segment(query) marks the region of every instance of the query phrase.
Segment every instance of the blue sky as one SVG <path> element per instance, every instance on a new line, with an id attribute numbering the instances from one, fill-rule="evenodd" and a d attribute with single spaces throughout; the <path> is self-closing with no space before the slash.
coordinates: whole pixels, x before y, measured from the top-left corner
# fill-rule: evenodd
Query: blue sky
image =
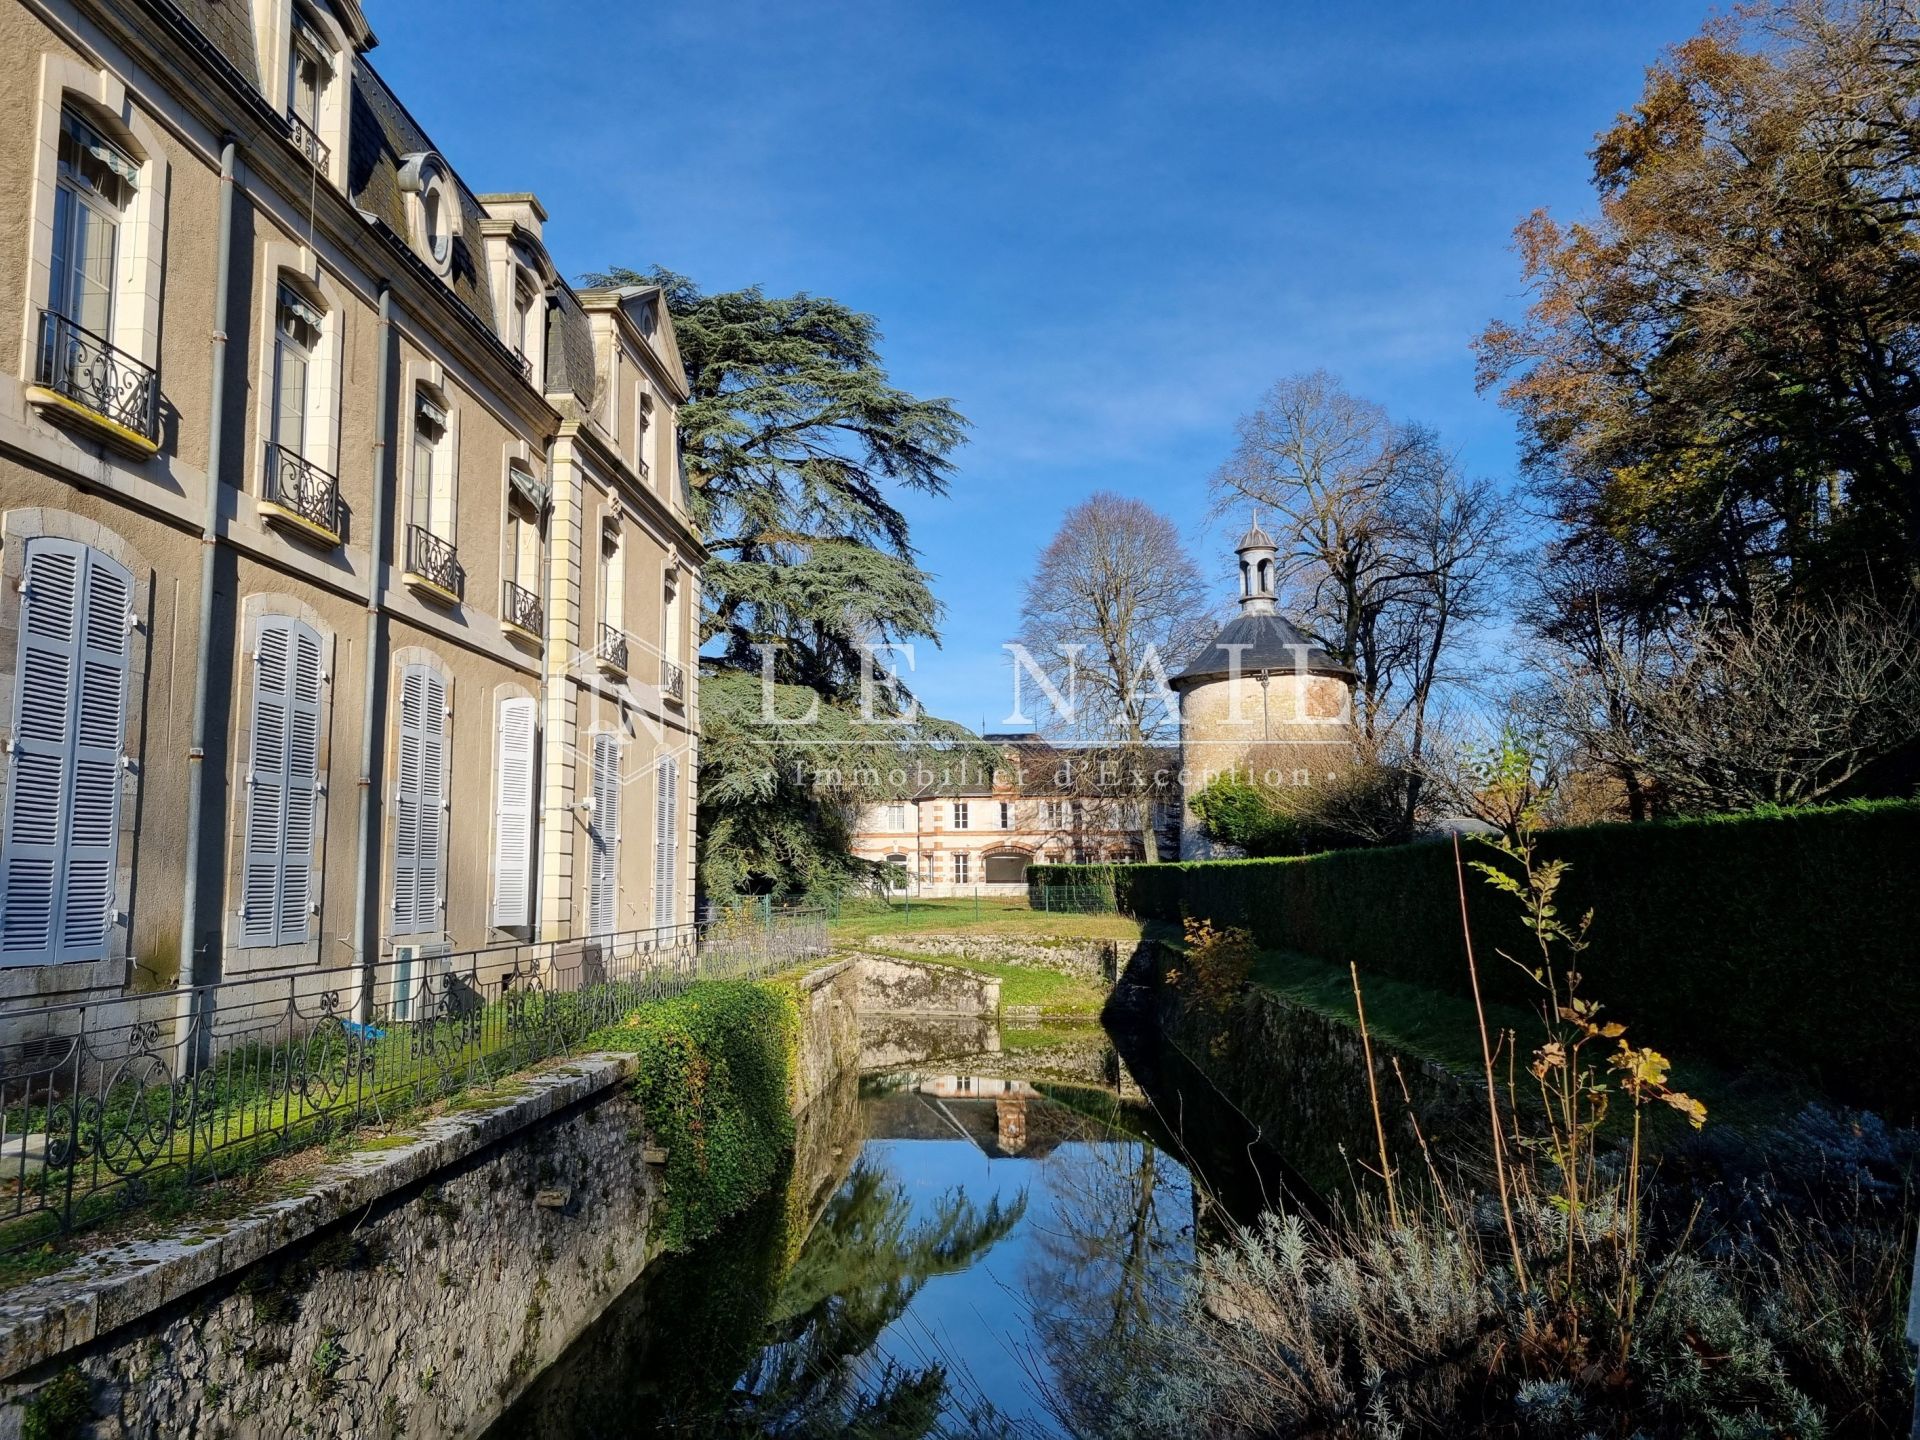
<path id="1" fill-rule="evenodd" d="M 1005 715 L 1011 694 L 1001 644 L 1016 628 L 1021 582 L 1066 509 L 1099 488 L 1139 495 L 1175 517 L 1225 597 L 1231 534 L 1205 526 L 1205 481 L 1231 447 L 1234 422 L 1278 376 L 1323 365 L 1400 416 L 1436 425 L 1477 474 L 1512 476 L 1515 438 L 1504 411 L 1474 392 L 1469 342 L 1488 319 L 1521 306 L 1511 227 L 1536 205 L 1573 216 L 1590 208 L 1586 155 L 1594 133 L 1637 97 L 1646 64 L 1701 25 L 1702 3 L 1167 3 L 975 0 L 639 6 L 607 0 L 372 0 L 368 13 L 383 42 L 372 58 L 476 191 L 534 189 L 548 207 L 548 245 L 565 272 L 661 262 L 714 287 L 824 292 L 879 316 L 895 380 L 916 393 L 951 395 L 974 424 L 949 498 L 908 501 L 923 560 L 948 608 L 943 650 L 922 647 L 913 681 L 932 711 L 973 725 Z"/>

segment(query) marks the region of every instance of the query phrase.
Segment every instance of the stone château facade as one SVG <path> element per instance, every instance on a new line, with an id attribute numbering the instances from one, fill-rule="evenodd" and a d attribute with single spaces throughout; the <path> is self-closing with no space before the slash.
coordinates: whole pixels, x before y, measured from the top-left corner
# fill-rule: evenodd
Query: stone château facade
<path id="1" fill-rule="evenodd" d="M 684 923 L 691 913 L 701 547 L 683 486 L 674 415 L 689 391 L 662 296 L 655 290 L 575 291 L 549 257 L 537 198 L 473 193 L 368 61 L 376 40 L 356 0 L 0 0 L 0 729 L 0 996 L 79 997 L 484 945 Z"/>

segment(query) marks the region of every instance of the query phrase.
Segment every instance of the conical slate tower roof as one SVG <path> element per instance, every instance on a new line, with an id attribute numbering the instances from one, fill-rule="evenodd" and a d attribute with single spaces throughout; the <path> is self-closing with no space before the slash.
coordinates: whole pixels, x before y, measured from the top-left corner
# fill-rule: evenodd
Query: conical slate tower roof
<path id="1" fill-rule="evenodd" d="M 1305 673 L 1353 680 L 1353 672 L 1311 641 L 1291 622 L 1277 613 L 1243 613 L 1231 621 L 1171 679 L 1176 686 L 1230 675 L 1236 669 L 1242 675 L 1268 672 L 1289 674 L 1303 668 Z"/>

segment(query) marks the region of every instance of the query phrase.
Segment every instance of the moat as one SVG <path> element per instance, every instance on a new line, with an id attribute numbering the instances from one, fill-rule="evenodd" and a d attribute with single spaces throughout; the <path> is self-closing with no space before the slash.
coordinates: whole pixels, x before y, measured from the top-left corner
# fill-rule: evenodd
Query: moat
<path id="1" fill-rule="evenodd" d="M 488 1432 L 492 1439 L 586 1440 L 625 1435 L 1061 1435 L 1097 1429 L 1104 1356 L 1119 1364 L 1129 1333 L 1176 1309 L 1199 1245 L 1229 1219 L 1247 1219 L 1285 1183 L 1276 1165 L 1225 1115 L 1191 1127 L 1197 1107 L 1219 1105 L 1176 1066 L 1090 1025 L 991 1037 L 986 1052 L 943 1054 L 848 1081 L 824 1104 L 833 1114 L 814 1143 L 819 1179 L 799 1175 L 708 1242 L 648 1270 Z M 1151 1075 L 1145 1091 L 1122 1053 Z"/>

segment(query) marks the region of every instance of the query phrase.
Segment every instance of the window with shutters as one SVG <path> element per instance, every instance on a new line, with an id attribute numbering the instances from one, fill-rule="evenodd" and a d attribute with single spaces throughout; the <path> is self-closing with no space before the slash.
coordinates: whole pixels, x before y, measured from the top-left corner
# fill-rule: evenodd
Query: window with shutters
<path id="1" fill-rule="evenodd" d="M 613 934 L 617 923 L 618 867 L 621 814 L 621 746 L 618 737 L 608 734 L 595 734 L 591 744 L 591 806 L 589 816 L 589 871 L 588 930 L 591 935 Z"/>
<path id="2" fill-rule="evenodd" d="M 492 924 L 510 930 L 532 925 L 533 852 L 536 716 L 536 700 L 526 696 L 507 696 L 497 706 L 494 823 L 494 882 Z"/>
<path id="3" fill-rule="evenodd" d="M 669 755 L 660 758 L 656 765 L 655 780 L 655 837 L 653 915 L 655 927 L 677 926 L 678 916 L 679 781 L 680 767 L 677 757 Z"/>
<path id="4" fill-rule="evenodd" d="M 392 933 L 397 936 L 442 935 L 445 930 L 445 881 L 449 750 L 448 740 L 449 696 L 445 676 L 432 666 L 416 663 L 403 666 L 399 675 L 393 825 L 394 840 Z"/>
<path id="5" fill-rule="evenodd" d="M 306 943 L 315 935 L 315 845 L 322 781 L 319 765 L 324 708 L 324 643 L 320 634 L 302 620 L 270 615 L 259 622 L 253 655 L 253 688 L 243 782 L 239 936 L 242 947 L 266 947 Z"/>
<path id="6" fill-rule="evenodd" d="M 26 540 L 19 594 L 18 648 L 4 828 L 0 830 L 0 963 L 29 964 L 106 959 L 115 919 L 134 581 L 130 571 L 102 551 L 65 538 L 37 537 Z"/>

